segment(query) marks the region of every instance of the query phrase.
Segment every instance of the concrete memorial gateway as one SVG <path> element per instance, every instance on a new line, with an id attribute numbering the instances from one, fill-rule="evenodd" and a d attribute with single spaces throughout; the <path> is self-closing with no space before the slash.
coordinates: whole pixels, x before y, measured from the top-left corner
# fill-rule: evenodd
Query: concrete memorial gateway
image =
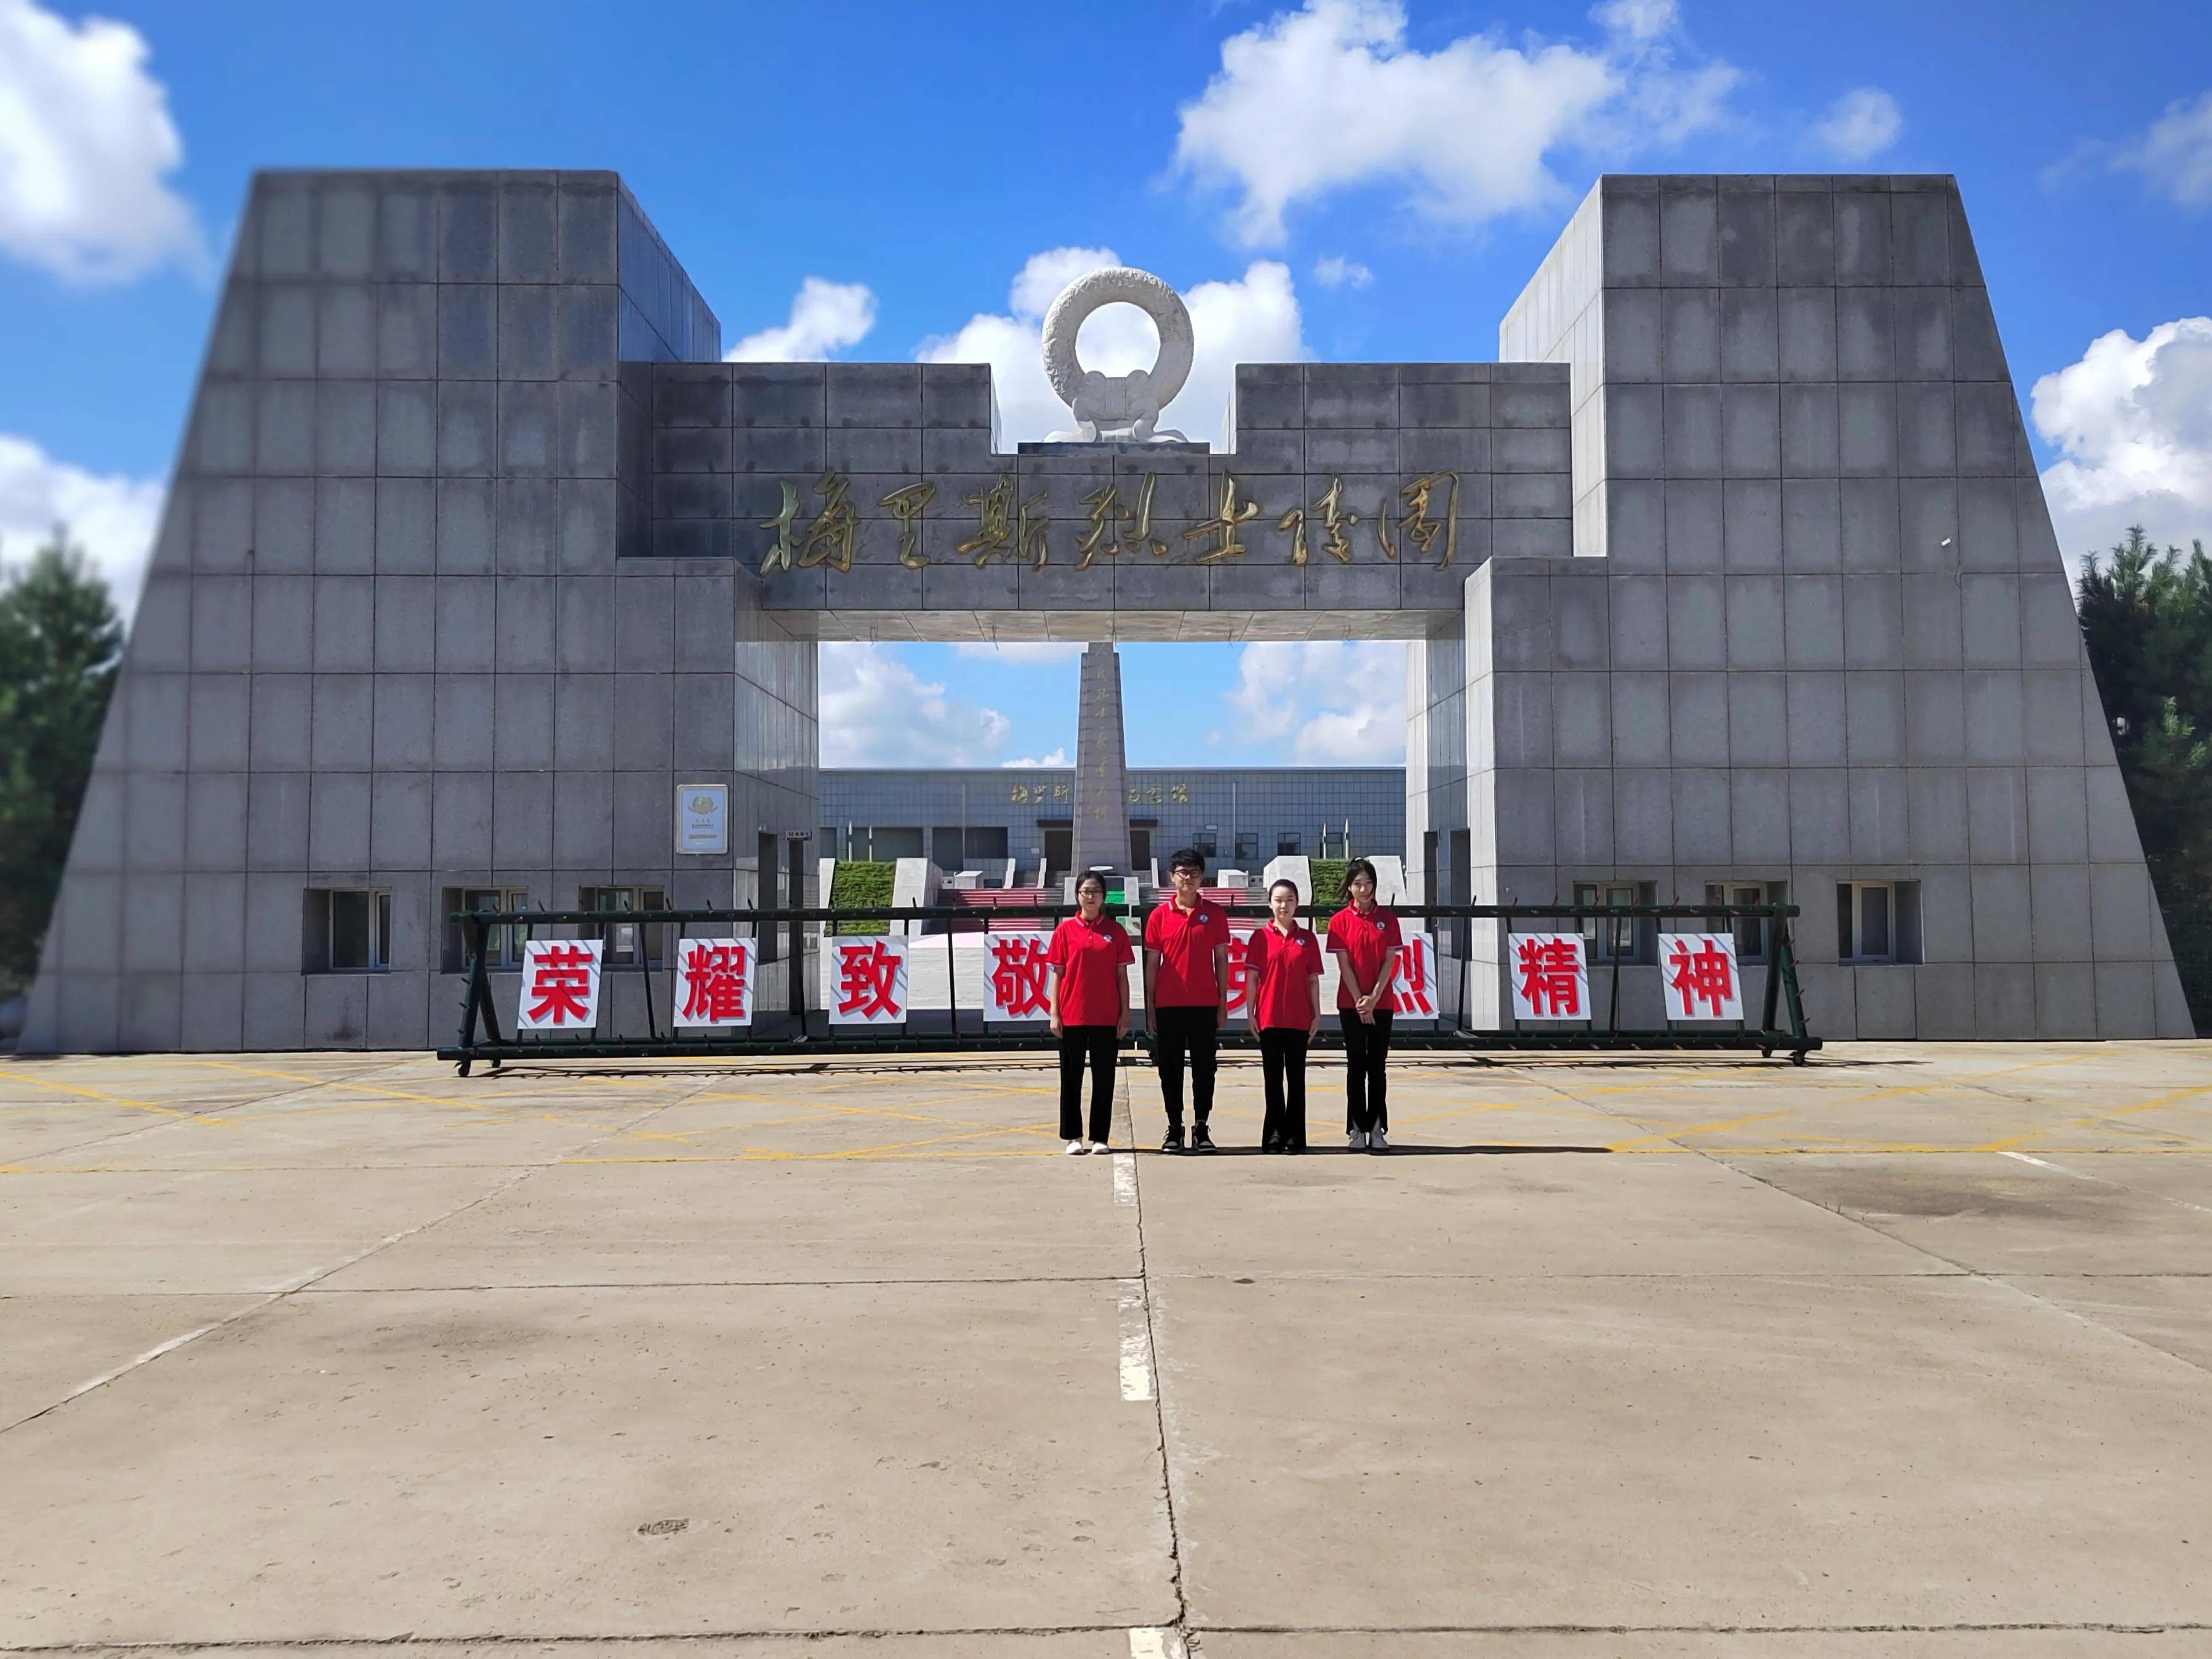
<path id="1" fill-rule="evenodd" d="M 702 908 L 813 893 L 802 846 L 818 817 L 816 650 L 818 641 L 1402 639 L 1409 642 L 1406 867 L 1433 901 L 1796 902 L 1806 1000 L 1822 1036 L 2185 1036 L 2190 1024 L 2086 659 L 1965 213 L 1948 177 L 1606 177 L 1589 192 L 1500 327 L 1498 363 L 1239 365 L 1224 453 L 1157 429 L 1190 363 L 1189 319 L 1164 283 L 1124 270 L 1079 282 L 1048 318 L 1048 353 L 1076 439 L 1000 447 L 988 368 L 959 364 L 725 364 L 719 323 L 617 178 L 606 173 L 266 173 L 246 202 L 143 596 L 28 1009 L 25 1049 L 420 1048 L 446 1033 L 462 994 L 455 908 Z M 1081 368 L 1073 339 L 1090 306 L 1135 298 L 1156 319 L 1156 367 L 1115 380 Z M 1655 938 L 1599 940 L 1589 971 L 1620 975 L 1622 1024 L 1659 1026 L 1666 993 Z M 1477 922 L 1467 1002 L 1479 1027 L 1510 1015 L 1506 939 Z M 606 1018 L 639 1027 L 647 929 L 610 935 Z M 782 1007 L 792 965 L 763 946 L 744 963 L 744 1009 Z M 1085 708 L 1117 673 L 1109 652 L 1085 667 Z M 1125 785 L 1117 722 L 1104 800 L 1118 812 Z M 501 971 L 501 1019 L 513 1019 L 519 975 Z"/>

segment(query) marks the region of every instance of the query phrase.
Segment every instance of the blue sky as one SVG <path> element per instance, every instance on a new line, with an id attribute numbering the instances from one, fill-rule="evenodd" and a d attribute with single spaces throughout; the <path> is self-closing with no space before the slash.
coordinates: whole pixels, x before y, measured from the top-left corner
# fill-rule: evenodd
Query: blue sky
<path id="1" fill-rule="evenodd" d="M 1599 171 L 1925 171 L 1958 174 L 2066 545 L 2078 553 L 2137 518 L 2178 538 L 2212 525 L 2212 9 L 2199 4 L 1868 3 L 1841 9 L 1677 0 L 1563 6 L 1315 0 L 1297 9 L 1242 3 L 1067 6 L 129 3 L 100 9 L 0 0 L 0 557 L 61 513 L 123 581 L 138 568 L 207 330 L 214 282 L 251 172 L 262 165 L 603 167 L 619 169 L 723 320 L 726 343 L 775 354 L 902 360 L 926 352 L 997 362 L 1010 428 L 1040 420 L 1032 313 L 1067 276 L 1110 252 L 1184 289 L 1200 325 L 1201 368 L 1176 413 L 1194 432 L 1215 426 L 1226 362 L 1292 355 L 1336 361 L 1495 357 L 1497 321 Z M 1130 647 L 1125 650 L 1131 757 L 1140 763 L 1394 758 L 1400 750 L 1398 647 Z M 826 758 L 997 763 L 1073 746 L 1073 660 L 991 658 L 944 647 L 836 647 L 824 661 Z"/>

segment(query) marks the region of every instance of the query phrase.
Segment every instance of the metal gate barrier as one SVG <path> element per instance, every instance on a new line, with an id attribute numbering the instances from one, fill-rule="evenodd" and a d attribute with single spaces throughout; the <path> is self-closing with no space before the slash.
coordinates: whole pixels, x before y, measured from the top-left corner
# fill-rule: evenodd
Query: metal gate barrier
<path id="1" fill-rule="evenodd" d="M 436 1052 L 466 1078 L 475 1062 L 696 1057 L 732 1058 L 1046 1050 L 1053 1040 L 1044 1030 L 963 1030 L 952 924 L 1034 921 L 1047 929 L 1077 911 L 1066 903 L 977 908 L 957 906 L 457 912 L 449 918 L 465 932 L 467 982 L 457 1042 Z M 1440 998 L 1436 1030 L 1393 1030 L 1394 1049 L 1463 1052 L 1534 1050 L 1756 1051 L 1764 1058 L 1784 1053 L 1796 1065 L 1822 1044 L 1808 1031 L 1788 922 L 1801 912 L 1790 903 L 1739 906 L 1678 904 L 1596 905 L 1392 905 L 1399 921 L 1502 922 L 1508 939 L 1516 921 L 1557 921 L 1609 948 L 1587 963 L 1589 981 L 1609 979 L 1605 1023 L 1591 1018 L 1582 1029 L 1474 1028 L 1468 1015 L 1474 974 L 1498 969 L 1474 960 L 1472 926 L 1435 929 L 1439 963 L 1456 964 L 1457 993 L 1449 1018 Z M 611 929 L 635 929 L 633 963 L 603 969 L 606 986 L 633 970 L 642 982 L 647 1036 L 601 1036 L 611 998 L 600 996 L 598 1023 L 586 1035 L 504 1036 L 493 1001 L 488 945 L 494 929 L 568 930 L 554 936 L 605 940 Z M 1640 967 L 1642 923 L 1701 922 L 1708 931 L 1758 920 L 1766 930 L 1760 1016 L 1733 1030 L 1625 1029 L 1618 1024 L 1621 972 Z M 654 1001 L 653 978 L 673 969 L 656 965 L 644 929 L 707 926 L 745 928 L 764 943 L 782 933 L 788 948 L 763 964 L 787 963 L 787 1008 L 756 1009 L 753 1024 L 713 1036 L 670 1027 L 664 1036 Z M 811 948 L 807 930 L 819 928 L 824 939 L 848 923 L 884 923 L 866 932 L 910 931 L 909 957 L 944 939 L 948 1008 L 909 1011 L 906 1028 L 894 1033 L 809 1024 Z M 1224 1027 L 1222 1048 L 1257 1047 L 1250 1030 Z M 1259 920 L 1272 914 L 1261 905 L 1222 905 L 1229 917 Z M 1142 925 L 1144 906 L 1109 903 L 1106 915 Z M 1150 1049 L 1141 1011 L 1133 1013 L 1132 1044 Z M 945 1030 L 915 1029 L 915 1014 L 945 1015 Z M 1316 1048 L 1341 1047 L 1341 1036 L 1324 1027 Z M 914 924 L 944 923 L 942 934 L 911 933 Z M 1307 905 L 1298 914 L 1310 920 L 1326 908 Z"/>

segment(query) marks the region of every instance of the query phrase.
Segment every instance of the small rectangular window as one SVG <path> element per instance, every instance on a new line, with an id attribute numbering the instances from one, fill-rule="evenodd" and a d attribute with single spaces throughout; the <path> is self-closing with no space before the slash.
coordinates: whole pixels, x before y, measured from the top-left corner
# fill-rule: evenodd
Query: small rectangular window
<path id="1" fill-rule="evenodd" d="M 1581 924 L 1589 960 L 1633 964 L 1650 961 L 1656 948 L 1656 933 L 1649 918 L 1605 916 L 1586 916 Z M 1574 884 L 1573 902 L 1576 906 L 1607 907 L 1651 902 L 1644 884 L 1630 882 L 1585 882 Z"/>
<path id="2" fill-rule="evenodd" d="M 1301 836 L 1297 835 L 1281 835 L 1278 836 L 1276 852 L 1278 856 L 1297 856 L 1302 852 Z"/>
<path id="3" fill-rule="evenodd" d="M 1729 918 L 1718 913 L 1722 906 L 1740 908 L 1784 902 L 1786 896 L 1785 883 L 1758 884 L 1711 882 L 1705 884 L 1705 902 L 1717 911 L 1706 919 L 1707 932 L 1732 932 L 1739 963 L 1754 963 L 1765 962 L 1771 925 L 1770 919 L 1756 917 Z"/>
<path id="4" fill-rule="evenodd" d="M 383 972 L 389 969 L 389 945 L 392 924 L 392 894 L 384 889 L 311 889 L 307 890 L 305 906 L 306 968 L 308 972 Z"/>
<path id="5" fill-rule="evenodd" d="M 1867 964 L 1917 961 L 1918 957 L 1917 883 L 1845 882 L 1837 886 L 1838 960 L 1842 963 Z"/>
<path id="6" fill-rule="evenodd" d="M 441 918 L 450 917 L 454 912 L 514 912 L 526 908 L 529 902 L 526 889 L 501 887 L 445 888 Z M 500 923 L 486 928 L 486 967 L 494 970 L 518 970 L 522 964 L 523 945 L 532 935 L 529 923 Z M 468 933 L 461 924 L 446 919 L 441 963 L 444 972 L 459 973 L 467 970 Z"/>
<path id="7" fill-rule="evenodd" d="M 662 939 L 664 925 L 617 922 L 606 927 L 605 960 L 608 965 L 635 965 L 642 958 L 650 964 L 663 961 Z M 665 890 L 658 887 L 603 886 L 581 889 L 580 908 L 612 915 L 667 909 Z"/>

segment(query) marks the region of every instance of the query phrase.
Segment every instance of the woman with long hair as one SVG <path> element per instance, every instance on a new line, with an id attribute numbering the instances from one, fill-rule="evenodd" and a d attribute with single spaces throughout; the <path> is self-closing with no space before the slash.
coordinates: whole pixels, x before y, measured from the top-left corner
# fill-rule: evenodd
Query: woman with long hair
<path id="1" fill-rule="evenodd" d="M 1395 915 L 1374 901 L 1378 879 L 1372 862 L 1361 857 L 1349 863 L 1343 884 L 1347 902 L 1328 922 L 1328 948 L 1339 966 L 1338 1012 L 1346 1046 L 1348 1149 L 1381 1152 L 1388 1150 L 1385 1065 L 1396 1000 L 1392 989 L 1404 945 Z"/>
<path id="2" fill-rule="evenodd" d="M 1134 959 L 1133 947 L 1118 920 L 1104 915 L 1105 883 L 1095 871 L 1079 877 L 1076 890 L 1079 915 L 1062 921 L 1051 938 L 1046 959 L 1055 972 L 1050 1002 L 1050 1029 L 1060 1047 L 1060 1129 L 1068 1154 L 1109 1151 L 1118 1047 L 1130 1031 L 1130 992 L 1127 970 Z M 1083 1075 L 1087 1064 L 1092 1082 L 1089 1136 L 1085 1136 L 1081 1103 Z"/>
<path id="3" fill-rule="evenodd" d="M 1246 957 L 1254 1025 L 1261 1053 L 1265 1103 L 1261 1144 L 1263 1152 L 1300 1154 L 1306 1151 L 1305 1071 L 1309 1045 L 1320 1027 L 1322 959 L 1315 934 L 1297 919 L 1301 894 L 1296 883 L 1286 878 L 1275 881 L 1267 892 L 1272 920 L 1248 936 Z"/>

